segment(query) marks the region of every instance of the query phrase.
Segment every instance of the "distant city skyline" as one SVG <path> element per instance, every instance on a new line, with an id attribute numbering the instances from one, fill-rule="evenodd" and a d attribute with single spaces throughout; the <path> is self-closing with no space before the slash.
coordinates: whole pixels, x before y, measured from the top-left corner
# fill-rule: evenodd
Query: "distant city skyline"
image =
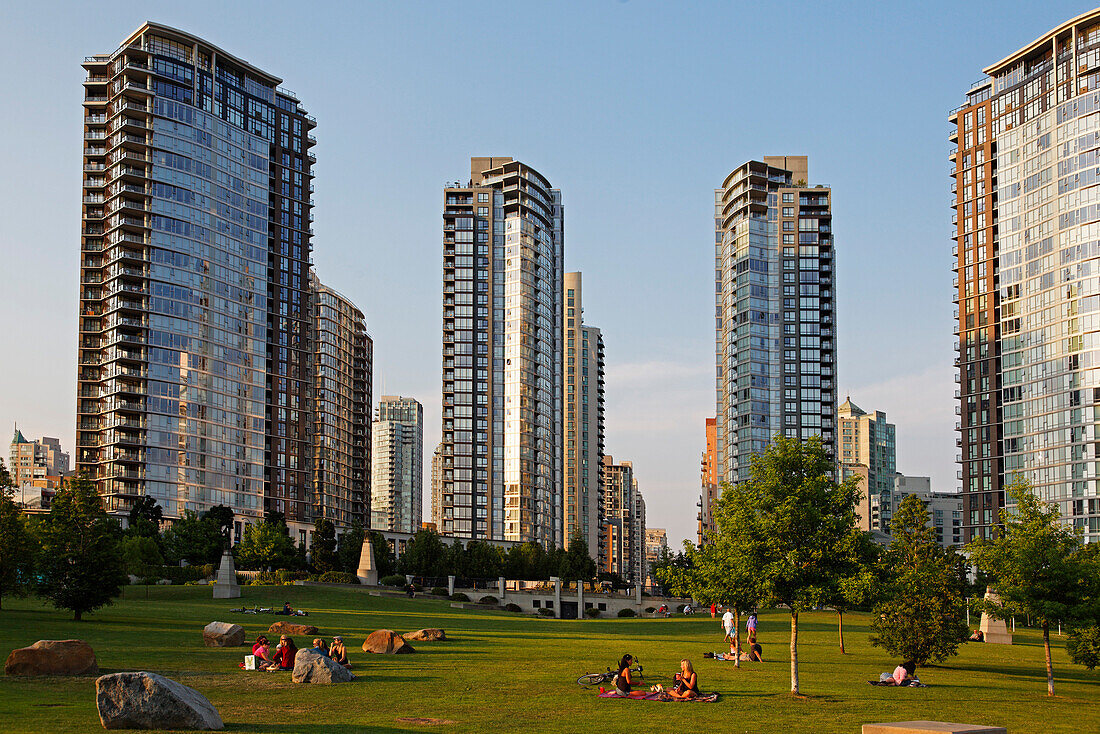
<path id="1" fill-rule="evenodd" d="M 21 5 L 5 9 L 6 39 L 0 57 L 12 69 L 35 57 L 37 73 L 7 75 L 0 88 L 30 113 L 5 117 L 0 163 L 18 175 L 0 180 L 0 247 L 6 266 L 0 274 L 0 318 L 6 325 L 7 358 L 0 363 L 0 426 L 17 421 L 26 436 L 56 436 L 75 457 L 77 295 L 81 184 L 79 158 L 84 55 L 111 49 L 147 19 L 183 29 L 283 76 L 286 88 L 308 91 L 309 111 L 318 117 L 315 259 L 322 278 L 361 307 L 375 345 L 375 393 L 411 395 L 425 405 L 425 447 L 440 439 L 439 189 L 474 155 L 513 155 L 536 167 L 568 195 L 566 266 L 585 273 L 587 309 L 598 315 L 606 352 L 606 452 L 632 460 L 645 492 L 647 512 L 667 527 L 671 547 L 695 536 L 700 454 L 705 448 L 705 419 L 714 413 L 712 192 L 735 166 L 761 155 L 800 154 L 812 159 L 814 179 L 831 185 L 837 249 L 837 393 L 887 412 L 897 427 L 898 471 L 931 477 L 935 490 L 956 488 L 947 113 L 984 67 L 1091 7 L 1081 3 L 936 3 L 898 9 L 873 2 L 742 7 L 723 4 L 574 3 L 554 7 L 460 8 L 422 4 L 195 4 L 104 7 L 89 15 L 76 3 Z M 765 31 L 736 34 L 739 54 L 771 59 L 752 75 L 740 74 L 728 55 L 730 31 L 741 26 Z M 777 53 L 770 29 L 781 28 L 793 53 Z"/>

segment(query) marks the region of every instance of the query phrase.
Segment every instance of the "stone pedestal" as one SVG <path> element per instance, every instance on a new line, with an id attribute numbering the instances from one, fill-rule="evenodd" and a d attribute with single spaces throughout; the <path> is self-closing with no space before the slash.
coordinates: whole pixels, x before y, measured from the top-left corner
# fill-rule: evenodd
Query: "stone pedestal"
<path id="1" fill-rule="evenodd" d="M 499 601 L 502 606 L 506 604 L 505 598 L 506 588 L 506 581 L 504 577 L 498 577 L 498 597 Z"/>
<path id="2" fill-rule="evenodd" d="M 577 580 L 577 619 L 584 619 L 585 614 L 584 597 L 584 582 L 581 580 Z"/>
<path id="3" fill-rule="evenodd" d="M 994 618 L 984 612 L 982 614 L 979 628 L 984 637 L 983 641 L 987 643 L 1004 644 L 1012 645 L 1012 635 L 1008 630 L 1004 620 Z M 985 600 L 996 604 L 1000 602 L 998 595 L 987 588 L 985 596 Z"/>
<path id="4" fill-rule="evenodd" d="M 223 553 L 213 589 L 213 599 L 229 599 L 241 597 L 240 587 L 236 578 L 234 560 L 232 555 L 227 549 Z"/>
<path id="5" fill-rule="evenodd" d="M 364 539 L 357 571 L 356 574 L 361 585 L 378 585 L 378 575 L 374 555 L 373 546 L 369 533 Z"/>
<path id="6" fill-rule="evenodd" d="M 553 577 L 549 580 L 554 584 L 555 602 L 554 617 L 561 619 L 561 598 L 562 584 L 560 578 Z"/>

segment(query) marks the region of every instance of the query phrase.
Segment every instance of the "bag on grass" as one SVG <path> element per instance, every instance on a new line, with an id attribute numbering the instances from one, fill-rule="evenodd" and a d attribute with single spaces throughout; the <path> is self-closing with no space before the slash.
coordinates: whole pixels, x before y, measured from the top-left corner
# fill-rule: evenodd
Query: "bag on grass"
<path id="1" fill-rule="evenodd" d="M 256 670 L 256 659 L 255 655 L 245 655 L 244 658 L 244 670 Z"/>

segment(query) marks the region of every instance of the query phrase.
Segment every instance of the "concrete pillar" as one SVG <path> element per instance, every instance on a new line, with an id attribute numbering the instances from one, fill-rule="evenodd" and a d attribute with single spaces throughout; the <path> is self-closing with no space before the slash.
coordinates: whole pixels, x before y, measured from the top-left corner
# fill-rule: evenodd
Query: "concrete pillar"
<path id="1" fill-rule="evenodd" d="M 578 619 L 584 619 L 584 614 L 585 610 L 584 605 L 584 582 L 581 580 L 577 580 L 577 599 Z"/>
<path id="2" fill-rule="evenodd" d="M 983 638 L 985 643 L 1006 644 L 1012 645 L 1012 634 L 1007 630 L 1005 620 L 995 619 L 983 611 L 979 628 L 983 634 Z M 987 588 L 985 596 L 986 601 L 1000 604 L 999 596 L 994 592 Z"/>
<path id="3" fill-rule="evenodd" d="M 555 577 L 550 580 L 554 582 L 555 596 L 555 618 L 561 618 L 561 598 L 562 584 L 560 578 Z"/>
<path id="4" fill-rule="evenodd" d="M 505 605 L 506 587 L 506 581 L 504 577 L 498 577 L 498 598 L 501 605 Z"/>
<path id="5" fill-rule="evenodd" d="M 640 609 L 642 602 L 642 584 L 635 584 L 635 602 Z"/>
<path id="6" fill-rule="evenodd" d="M 454 586 L 455 580 L 455 575 L 448 575 L 448 595 L 453 596 L 455 592 Z"/>
<path id="7" fill-rule="evenodd" d="M 412 584 L 413 582 L 414 576 L 410 574 L 405 574 L 405 579 L 407 584 Z"/>
<path id="8" fill-rule="evenodd" d="M 223 553 L 220 565 L 213 589 L 213 599 L 226 599 L 237 598 L 241 596 L 240 587 L 236 580 L 234 560 L 231 552 L 227 549 Z"/>
<path id="9" fill-rule="evenodd" d="M 356 574 L 359 580 L 360 584 L 374 586 L 378 585 L 378 577 L 377 568 L 374 556 L 373 547 L 369 534 L 364 539 L 361 550 L 361 554 Z"/>

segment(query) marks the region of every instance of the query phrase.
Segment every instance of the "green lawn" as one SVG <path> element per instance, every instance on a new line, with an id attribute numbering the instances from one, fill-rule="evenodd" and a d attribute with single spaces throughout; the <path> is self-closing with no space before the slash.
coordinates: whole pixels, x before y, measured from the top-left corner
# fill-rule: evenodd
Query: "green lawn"
<path id="1" fill-rule="evenodd" d="M 381 598 L 344 590 L 298 587 L 244 587 L 242 600 L 213 601 L 208 587 L 174 587 L 128 588 L 124 599 L 78 623 L 34 600 L 5 600 L 0 615 L 0 654 L 40 639 L 82 638 L 93 645 L 102 671 L 151 670 L 176 679 L 208 695 L 231 731 L 336 733 L 407 731 L 548 732 L 806 732 L 859 732 L 862 722 L 927 719 L 1007 726 L 1011 733 L 1100 731 L 1100 706 L 1096 705 L 1099 675 L 1069 664 L 1061 638 L 1055 641 L 1056 698 L 1047 698 L 1040 638 L 1035 631 L 1020 629 L 1013 647 L 970 644 L 944 666 L 918 670 L 928 689 L 877 688 L 866 683 L 897 664 L 867 642 L 866 616 L 846 615 L 847 656 L 838 654 L 834 614 L 808 614 L 800 618 L 801 699 L 789 696 L 788 619 L 781 611 L 761 614 L 759 634 L 767 662 L 735 669 L 733 664 L 704 659 L 702 652 L 721 649 L 719 621 L 709 619 L 563 621 L 455 610 L 442 600 Z M 251 639 L 279 617 L 235 615 L 226 610 L 243 602 L 277 607 L 285 600 L 312 613 L 304 622 L 317 625 L 326 638 L 341 633 L 351 650 L 357 681 L 337 686 L 294 685 L 286 673 L 245 673 L 236 666 L 247 649 L 205 649 L 200 628 L 212 620 L 242 623 Z M 0 677 L 0 729 L 6 732 L 102 732 L 95 710 L 93 678 L 35 679 Z M 703 689 L 722 693 L 718 704 L 689 704 L 604 700 L 574 684 L 578 675 L 610 666 L 625 651 L 640 657 L 650 682 L 669 682 L 683 656 L 693 660 Z M 418 644 L 414 656 L 370 656 L 358 651 L 365 634 L 381 627 L 407 631 L 424 627 L 444 627 L 453 642 Z M 431 727 L 397 722 L 398 717 L 446 718 L 455 724 Z"/>

